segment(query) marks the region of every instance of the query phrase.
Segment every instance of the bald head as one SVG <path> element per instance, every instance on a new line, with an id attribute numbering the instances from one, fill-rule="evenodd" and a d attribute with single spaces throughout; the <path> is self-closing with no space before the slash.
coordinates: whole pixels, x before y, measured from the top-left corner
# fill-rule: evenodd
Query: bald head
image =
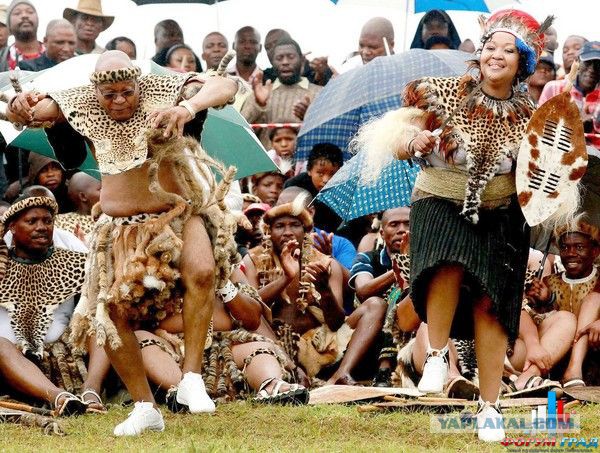
<path id="1" fill-rule="evenodd" d="M 44 43 L 46 47 L 46 54 L 49 59 L 57 63 L 62 62 L 74 56 L 77 40 L 74 26 L 68 21 L 64 19 L 57 19 L 49 22 L 46 30 L 46 34 L 44 38 Z"/>
<path id="2" fill-rule="evenodd" d="M 57 30 L 62 29 L 66 29 L 71 30 L 74 34 L 75 30 L 74 27 L 71 22 L 70 22 L 65 19 L 56 19 L 50 21 L 47 26 L 45 36 L 47 37 Z"/>
<path id="3" fill-rule="evenodd" d="M 95 68 L 96 72 L 113 70 L 133 67 L 133 63 L 127 54 L 119 50 L 110 50 L 101 54 L 97 61 Z"/>
<path id="4" fill-rule="evenodd" d="M 381 220 L 382 225 L 384 225 L 390 221 L 393 218 L 401 217 L 402 218 L 408 218 L 410 212 L 410 208 L 406 207 L 401 207 L 397 208 L 389 209 L 383 212 Z"/>
<path id="5" fill-rule="evenodd" d="M 73 175 L 69 181 L 68 186 L 68 195 L 69 197 L 76 207 L 77 211 L 82 214 L 91 214 L 91 207 L 99 201 L 101 185 L 100 181 L 83 172 L 78 172 Z"/>
<path id="6" fill-rule="evenodd" d="M 306 205 L 310 204 L 312 197 L 309 191 L 300 187 L 296 186 L 292 186 L 284 189 L 280 194 L 277 200 L 276 205 L 280 205 L 293 202 L 298 196 L 304 196 L 306 200 Z"/>
<path id="7" fill-rule="evenodd" d="M 49 189 L 44 186 L 38 185 L 33 185 L 23 189 L 23 197 L 47 197 L 52 199 L 56 201 L 54 194 Z"/>
<path id="8" fill-rule="evenodd" d="M 378 56 L 382 56 L 386 55 L 386 50 L 384 42 L 384 37 L 389 47 L 390 53 L 393 53 L 394 41 L 394 31 L 392 23 L 388 19 L 381 17 L 375 17 L 366 22 L 362 28 L 359 40 L 359 53 L 365 65 Z"/>

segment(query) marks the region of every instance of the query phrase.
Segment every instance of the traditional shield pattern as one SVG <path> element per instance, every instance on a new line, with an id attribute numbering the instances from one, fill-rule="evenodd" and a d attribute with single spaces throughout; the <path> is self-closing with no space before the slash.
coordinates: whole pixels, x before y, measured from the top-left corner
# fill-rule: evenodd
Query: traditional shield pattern
<path id="1" fill-rule="evenodd" d="M 582 121 L 576 104 L 572 101 L 568 92 L 564 92 L 545 103 L 534 113 L 528 125 L 526 133 L 521 143 L 516 168 L 516 184 L 519 203 L 527 223 L 531 226 L 538 225 L 559 211 L 564 204 L 572 204 L 577 198 L 578 182 L 585 173 L 588 159 Z"/>

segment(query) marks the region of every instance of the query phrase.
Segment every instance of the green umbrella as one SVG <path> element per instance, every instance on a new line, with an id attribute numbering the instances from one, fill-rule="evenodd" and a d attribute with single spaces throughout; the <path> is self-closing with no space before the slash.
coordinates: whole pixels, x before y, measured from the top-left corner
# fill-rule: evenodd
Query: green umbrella
<path id="1" fill-rule="evenodd" d="M 209 109 L 202 135 L 202 146 L 211 156 L 221 161 L 227 166 L 231 165 L 237 167 L 236 179 L 242 178 L 257 173 L 277 170 L 276 166 L 268 156 L 264 148 L 244 118 L 231 105 L 221 109 Z M 39 73 L 29 73 L 20 79 L 23 84 L 30 81 L 35 85 L 40 81 L 42 91 L 49 90 L 43 83 L 60 84 L 72 86 L 82 85 L 93 69 L 97 55 L 84 55 L 67 60 L 54 67 Z M 54 151 L 48 140 L 44 130 L 27 128 L 12 140 L 6 137 L 8 143 L 14 146 L 26 149 L 56 159 Z M 99 175 L 97 165 L 89 149 L 86 158 L 79 169 L 95 177 Z M 171 72 L 153 62 L 143 64 L 149 67 L 149 72 L 157 74 L 167 74 Z M 9 85 L 4 87 L 2 91 L 11 89 Z M 60 90 L 68 87 L 61 85 Z"/>

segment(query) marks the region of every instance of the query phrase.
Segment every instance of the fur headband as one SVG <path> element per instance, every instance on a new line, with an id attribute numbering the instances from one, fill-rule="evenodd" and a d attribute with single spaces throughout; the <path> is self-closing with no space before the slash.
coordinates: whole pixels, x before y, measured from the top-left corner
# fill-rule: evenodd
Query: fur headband
<path id="1" fill-rule="evenodd" d="M 113 70 L 101 71 L 93 72 L 90 77 L 90 81 L 95 84 L 113 83 L 118 82 L 132 80 L 136 80 L 141 74 L 141 69 L 136 66 L 126 68 L 122 68 Z"/>
<path id="2" fill-rule="evenodd" d="M 599 245 L 600 245 L 600 232 L 599 228 L 594 225 L 590 224 L 583 220 L 584 216 L 582 213 L 574 218 L 572 222 L 569 223 L 556 228 L 554 232 L 555 240 L 558 241 L 564 234 L 573 233 L 579 233 L 590 237 L 592 241 Z"/>
<path id="3" fill-rule="evenodd" d="M 268 210 L 263 217 L 263 222 L 269 226 L 278 218 L 284 216 L 290 216 L 298 218 L 301 221 L 305 231 L 311 230 L 313 226 L 313 219 L 309 212 L 305 207 L 307 197 L 300 195 L 292 202 L 278 205 Z"/>
<path id="4" fill-rule="evenodd" d="M 29 197 L 21 199 L 12 204 L 2 217 L 0 221 L 4 226 L 16 215 L 26 210 L 37 207 L 43 207 L 48 209 L 54 217 L 58 212 L 58 206 L 55 200 L 48 197 L 40 196 L 42 197 Z"/>

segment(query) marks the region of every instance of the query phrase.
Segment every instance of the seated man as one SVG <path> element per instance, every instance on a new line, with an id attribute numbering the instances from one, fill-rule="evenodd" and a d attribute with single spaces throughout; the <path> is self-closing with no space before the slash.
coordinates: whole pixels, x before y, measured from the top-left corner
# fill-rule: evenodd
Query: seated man
<path id="1" fill-rule="evenodd" d="M 408 225 L 410 209 L 404 207 L 385 211 L 382 218 L 381 233 L 384 239 L 385 247 L 379 251 L 358 254 L 352 266 L 349 287 L 356 289 L 356 297 L 362 303 L 349 317 L 347 322 L 355 331 L 339 368 L 328 382 L 334 384 L 356 384 L 351 373 L 364 357 L 380 335 L 384 322 L 388 306 L 389 298 L 398 298 L 402 289 L 402 282 L 398 282 L 396 274 L 392 268 L 392 255 L 402 252 L 402 248 L 408 238 Z M 380 364 L 380 372 L 375 383 L 389 384 L 392 366 L 389 359 L 395 359 L 395 352 L 389 343 L 390 351 L 383 364 Z"/>
<path id="2" fill-rule="evenodd" d="M 52 242 L 53 220 L 58 210 L 57 202 L 47 197 L 20 198 L 2 216 L 2 228 L 12 231 L 13 245 L 9 250 L 1 240 L 0 303 L 0 373 L 8 386 L 21 394 L 50 403 L 58 415 L 74 415 L 89 411 L 104 411 L 98 395 L 104 378 L 110 367 L 107 357 L 95 345 L 95 341 L 89 341 L 90 362 L 87 376 L 80 371 L 85 369 L 81 354 L 72 351 L 71 346 L 66 340 L 68 333 L 67 327 L 75 305 L 74 295 L 80 293 L 83 282 L 86 254 L 69 250 L 54 248 Z M 70 392 L 85 390 L 80 398 Z"/>
<path id="3" fill-rule="evenodd" d="M 578 341 L 573 345 L 568 365 L 563 376 L 564 387 L 580 386 L 584 384 L 582 367 L 588 348 L 587 330 L 589 325 L 598 319 L 598 302 L 600 295 L 594 289 L 600 281 L 597 268 L 594 263 L 600 252 L 600 234 L 597 227 L 579 219 L 571 226 L 558 229 L 555 233 L 559 248 L 561 261 L 566 270 L 559 274 L 553 274 L 540 281 L 535 280 L 526 294 L 532 307 L 528 310 L 539 329 L 544 329 L 544 325 L 553 323 L 567 317 L 572 318 L 570 327 L 565 326 L 550 337 L 544 351 L 539 351 L 533 365 L 545 372 L 564 355 L 568 352 L 574 337 L 576 324 Z M 560 335 L 564 344 L 559 346 Z"/>
<path id="4" fill-rule="evenodd" d="M 249 286 L 241 270 L 235 270 L 232 274 L 232 285 L 227 294 L 221 294 L 216 298 L 213 319 L 215 332 L 207 342 L 204 355 L 207 392 L 215 400 L 226 401 L 236 398 L 246 398 L 249 390 L 256 392 L 255 401 L 265 403 L 288 404 L 307 404 L 309 395 L 308 390 L 301 385 L 288 383 L 292 378 L 295 365 L 291 363 L 282 349 L 271 339 L 251 332 L 260 326 L 261 316 L 269 317 L 269 311 L 260 300 L 255 289 Z M 182 379 L 180 365 L 184 355 L 180 335 L 183 331 L 183 318 L 178 314 L 161 322 L 154 332 L 140 330 L 135 333 L 140 342 L 145 368 L 150 380 L 166 392 L 167 403 L 172 410 L 179 411 L 181 407 L 176 400 L 177 384 Z"/>
<path id="5" fill-rule="evenodd" d="M 298 198 L 292 203 L 286 203 L 270 209 L 263 218 L 268 239 L 260 246 L 253 248 L 244 258 L 245 273 L 251 285 L 257 288 L 264 303 L 271 307 L 273 315 L 273 327 L 277 336 L 283 343 L 289 357 L 304 368 L 309 377 L 315 376 L 324 366 L 332 364 L 341 358 L 349 339 L 347 324 L 343 330 L 345 316 L 342 303 L 343 294 L 341 265 L 335 260 L 317 251 L 310 235 L 313 226 L 310 214 L 304 207 L 304 199 Z"/>

